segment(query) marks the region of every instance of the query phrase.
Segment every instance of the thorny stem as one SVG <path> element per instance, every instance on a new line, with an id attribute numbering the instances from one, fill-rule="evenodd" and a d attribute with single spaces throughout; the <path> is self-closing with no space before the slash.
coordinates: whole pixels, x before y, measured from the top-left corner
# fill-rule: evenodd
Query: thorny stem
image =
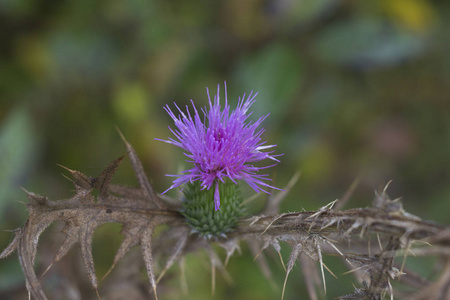
<path id="1" fill-rule="evenodd" d="M 211 243 L 217 243 L 227 250 L 227 257 L 231 256 L 241 241 L 247 242 L 254 253 L 260 255 L 270 244 L 279 254 L 280 242 L 285 242 L 293 248 L 286 270 L 286 276 L 283 288 L 283 296 L 288 275 L 301 255 L 319 262 L 323 273 L 322 252 L 336 252 L 352 266 L 354 273 L 369 271 L 370 282 L 362 282 L 362 287 L 352 294 L 338 299 L 382 299 L 385 292 L 389 290 L 392 296 L 392 287 L 389 280 L 402 275 L 403 266 L 398 270 L 393 265 L 394 256 L 403 251 L 406 256 L 411 250 L 411 242 L 421 241 L 429 245 L 429 249 L 419 249 L 422 255 L 440 255 L 446 259 L 450 258 L 450 228 L 418 218 L 405 212 L 398 201 L 389 199 L 385 193 L 377 194 L 372 208 L 340 210 L 340 202 L 334 202 L 316 211 L 276 214 L 277 205 L 281 198 L 274 197 L 275 201 L 265 212 L 270 215 L 262 215 L 240 220 L 237 227 L 225 236 L 210 240 L 190 234 L 190 229 L 178 211 L 179 207 L 163 200 L 153 192 L 134 149 L 125 141 L 139 184 L 139 188 L 133 188 L 110 185 L 110 180 L 123 157 L 113 161 L 96 179 L 66 168 L 72 175 L 76 193 L 72 198 L 58 201 L 51 201 L 44 197 L 25 191 L 30 201 L 27 205 L 30 215 L 24 227 L 14 231 L 16 236 L 9 246 L 0 254 L 0 260 L 17 250 L 26 279 L 27 288 L 34 298 L 40 300 L 47 299 L 34 272 L 34 260 L 36 256 L 38 239 L 47 226 L 56 221 L 63 221 L 66 238 L 52 263 L 58 261 L 76 244 L 81 244 L 84 262 L 94 289 L 98 293 L 94 264 L 91 251 L 93 235 L 96 227 L 109 222 L 121 223 L 124 239 L 115 257 L 113 267 L 133 246 L 140 245 L 155 298 L 157 298 L 154 261 L 164 255 L 170 258 L 164 270 L 169 268 L 178 259 L 182 259 L 185 254 L 201 249 L 212 249 Z M 351 241 L 355 237 L 370 239 L 370 234 L 376 234 L 380 248 L 379 254 L 372 254 L 370 247 L 357 253 L 346 253 L 340 250 L 336 243 L 343 240 Z M 450 279 L 450 266 L 442 271 L 441 278 L 435 283 L 419 286 L 421 296 L 433 293 L 435 298 L 448 299 Z M 210 257 L 212 269 L 212 290 L 215 291 L 215 268 L 223 272 L 223 265 L 215 252 L 211 250 Z M 169 227 L 163 235 L 152 240 L 153 229 L 160 225 Z M 316 275 L 304 279 L 309 287 L 317 286 Z M 99 189 L 99 197 L 95 198 L 91 193 L 92 189 Z M 314 292 L 308 288 L 311 298 L 316 298 Z M 350 260 L 361 266 L 354 268 Z M 260 263 L 262 269 L 268 269 L 267 265 Z"/>
<path id="2" fill-rule="evenodd" d="M 265 233 L 263 234 L 271 236 L 279 234 L 297 234 L 301 232 L 312 234 L 318 234 L 325 235 L 341 232 L 346 232 L 352 228 L 351 234 L 357 234 L 367 225 L 372 233 L 380 233 L 417 240 L 423 239 L 433 236 L 445 228 L 441 225 L 426 221 L 413 217 L 387 213 L 378 209 L 370 208 L 363 208 L 359 209 L 352 209 L 344 211 L 338 211 L 330 210 L 322 213 L 313 218 L 307 219 L 317 212 L 300 212 L 269 216 L 258 216 L 240 221 L 239 225 L 234 232 L 230 233 L 229 238 Z"/>

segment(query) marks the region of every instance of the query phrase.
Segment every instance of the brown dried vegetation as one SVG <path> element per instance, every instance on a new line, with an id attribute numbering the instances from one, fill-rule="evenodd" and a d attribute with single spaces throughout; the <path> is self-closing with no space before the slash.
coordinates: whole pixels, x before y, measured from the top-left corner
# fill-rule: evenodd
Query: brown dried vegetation
<path id="1" fill-rule="evenodd" d="M 27 191 L 29 218 L 24 226 L 14 231 L 15 237 L 9 246 L 0 254 L 1 259 L 16 251 L 26 278 L 27 289 L 34 299 L 47 299 L 34 270 L 34 264 L 40 235 L 49 225 L 56 221 L 62 222 L 65 239 L 57 251 L 49 268 L 64 257 L 74 245 L 79 245 L 83 262 L 91 285 L 98 292 L 98 280 L 96 276 L 92 251 L 93 233 L 100 225 L 113 222 L 122 224 L 123 240 L 117 252 L 110 270 L 105 277 L 133 247 L 139 245 L 148 275 L 153 296 L 157 299 L 156 286 L 160 279 L 175 262 L 182 262 L 186 253 L 204 249 L 209 257 L 212 269 L 213 285 L 216 268 L 227 278 L 225 265 L 243 241 L 247 243 L 263 273 L 269 280 L 273 280 L 263 251 L 271 247 L 277 252 L 286 270 L 285 288 L 290 271 L 298 260 L 302 266 L 302 271 L 309 274 L 304 276 L 310 299 L 324 298 L 326 291 L 324 270 L 331 272 L 322 260 L 323 254 L 333 254 L 343 259 L 360 283 L 352 294 L 343 296 L 338 299 L 382 299 L 394 295 L 392 281 L 396 279 L 413 288 L 407 291 L 395 290 L 396 298 L 421 299 L 450 299 L 450 228 L 423 220 L 404 211 L 399 200 L 390 200 L 385 189 L 376 194 L 372 207 L 346 210 L 341 210 L 348 196 L 333 202 L 317 211 L 308 212 L 278 213 L 278 207 L 286 192 L 282 192 L 271 196 L 264 212 L 260 215 L 241 220 L 237 228 L 225 238 L 208 240 L 192 233 L 179 212 L 180 204 L 172 199 L 156 194 L 149 183 L 134 149 L 124 140 L 139 183 L 137 188 L 112 185 L 111 179 L 125 156 L 116 159 L 95 179 L 80 172 L 64 168 L 70 173 L 75 189 L 75 195 L 69 199 L 54 201 Z M 436 256 L 440 258 L 438 279 L 432 282 L 404 268 L 405 258 L 412 253 L 417 256 Z M 280 244 L 288 244 L 292 251 L 285 266 L 283 262 Z M 224 264 L 214 250 L 213 243 L 226 250 L 227 256 Z M 154 270 L 154 261 L 165 259 L 164 266 L 157 277 Z M 164 224 L 167 228 L 162 236 L 153 238 L 154 228 Z M 286 191 L 295 181 L 295 177 L 288 185 Z M 98 191 L 97 197 L 92 194 L 94 189 Z M 133 276 L 123 271 L 122 276 Z M 396 262 L 395 257 L 400 257 L 400 264 Z M 101 298 L 109 299 L 107 294 Z"/>

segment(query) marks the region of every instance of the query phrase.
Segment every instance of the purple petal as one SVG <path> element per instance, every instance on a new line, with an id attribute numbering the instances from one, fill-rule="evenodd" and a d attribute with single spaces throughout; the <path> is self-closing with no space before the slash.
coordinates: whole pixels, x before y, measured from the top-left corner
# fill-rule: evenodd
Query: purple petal
<path id="1" fill-rule="evenodd" d="M 219 184 L 217 180 L 216 182 L 214 196 L 215 209 L 216 211 L 220 209 L 220 201 Z"/>

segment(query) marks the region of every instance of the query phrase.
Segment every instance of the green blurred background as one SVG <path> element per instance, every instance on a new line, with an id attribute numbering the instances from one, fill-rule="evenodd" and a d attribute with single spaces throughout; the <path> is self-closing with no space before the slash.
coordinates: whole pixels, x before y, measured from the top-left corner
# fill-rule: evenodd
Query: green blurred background
<path id="1" fill-rule="evenodd" d="M 178 148 L 153 140 L 170 136 L 167 126 L 172 125 L 162 106 L 175 101 L 181 106 L 193 99 L 197 106 L 207 105 L 205 86 L 215 91 L 217 84 L 227 81 L 229 101 L 235 106 L 238 96 L 253 90 L 259 92 L 253 118 L 271 112 L 263 125 L 266 130 L 263 138 L 277 145 L 277 153 L 284 153 L 281 163 L 270 171 L 277 186 L 284 186 L 295 172 L 301 171 L 301 178 L 281 207 L 283 211 L 308 210 L 316 209 L 340 197 L 358 176 L 361 181 L 348 207 L 370 206 L 374 190 L 393 179 L 389 190 L 392 197 L 403 196 L 405 209 L 424 218 L 448 224 L 450 207 L 450 3 L 446 1 L 402 0 L 320 0 L 136 1 L 52 1 L 0 0 L 0 230 L 9 230 L 23 225 L 27 215 L 23 203 L 27 201 L 19 186 L 54 199 L 70 197 L 72 186 L 59 174 L 63 172 L 57 163 L 95 176 L 111 161 L 126 152 L 115 127 L 119 128 L 136 149 L 156 190 L 164 191 L 172 181 L 163 175 L 183 168 L 183 156 Z M 218 276 L 216 299 L 279 299 L 284 275 L 279 263 L 272 263 L 277 289 L 269 286 L 243 244 L 243 256 L 232 258 L 229 267 L 235 285 L 229 286 Z M 188 256 L 187 277 L 193 299 L 210 299 L 210 272 L 198 256 Z M 116 228 L 99 229 L 95 256 L 100 277 L 114 257 L 110 250 L 120 243 Z M 0 291 L 23 289 L 24 283 L 17 259 L 14 255 L 0 263 Z M 302 298 L 306 294 L 300 270 L 297 266 L 288 281 L 286 299 Z M 352 291 L 350 274 L 338 281 L 327 275 L 329 287 L 327 299 Z M 125 164 L 114 179 L 116 183 L 135 184 L 130 164 Z M 175 278 L 166 299 L 177 299 L 181 289 Z M 2 250 L 13 237 L 4 231 L 0 236 Z M 52 234 L 43 236 L 51 241 Z M 289 253 L 284 248 L 285 261 Z"/>

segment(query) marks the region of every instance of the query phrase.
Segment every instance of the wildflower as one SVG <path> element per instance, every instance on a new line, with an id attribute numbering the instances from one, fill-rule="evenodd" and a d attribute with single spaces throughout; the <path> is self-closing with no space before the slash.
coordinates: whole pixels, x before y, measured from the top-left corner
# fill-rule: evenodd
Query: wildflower
<path id="1" fill-rule="evenodd" d="M 266 145 L 261 139 L 264 129 L 256 130 L 268 115 L 261 117 L 255 122 L 246 120 L 252 113 L 247 114 L 248 110 L 255 101 L 256 93 L 251 92 L 247 99 L 244 94 L 239 100 L 236 109 L 231 111 L 227 98 L 226 83 L 225 86 L 225 105 L 221 107 L 219 94 L 221 88 L 218 84 L 217 92 L 212 103 L 208 90 L 209 110 L 205 107 L 201 110 L 204 116 L 202 120 L 192 100 L 191 101 L 194 112 L 192 116 L 187 105 L 185 113 L 174 103 L 180 114 L 177 117 L 167 104 L 164 109 L 174 121 L 176 130 L 169 128 L 175 137 L 167 140 L 157 139 L 184 149 L 188 161 L 194 164 L 193 168 L 183 171 L 181 175 L 168 175 L 177 177 L 167 191 L 186 183 L 200 180 L 202 190 L 214 188 L 214 202 L 216 212 L 220 207 L 219 183 L 224 183 L 227 177 L 236 185 L 238 180 L 244 181 L 257 192 L 261 191 L 269 193 L 266 188 L 276 188 L 266 183 L 269 179 L 267 174 L 256 174 L 260 170 L 274 166 L 280 161 L 274 157 L 279 155 L 271 155 L 275 151 L 261 152 L 277 145 Z M 276 163 L 263 167 L 257 167 L 251 164 L 265 159 L 270 159 Z"/>

